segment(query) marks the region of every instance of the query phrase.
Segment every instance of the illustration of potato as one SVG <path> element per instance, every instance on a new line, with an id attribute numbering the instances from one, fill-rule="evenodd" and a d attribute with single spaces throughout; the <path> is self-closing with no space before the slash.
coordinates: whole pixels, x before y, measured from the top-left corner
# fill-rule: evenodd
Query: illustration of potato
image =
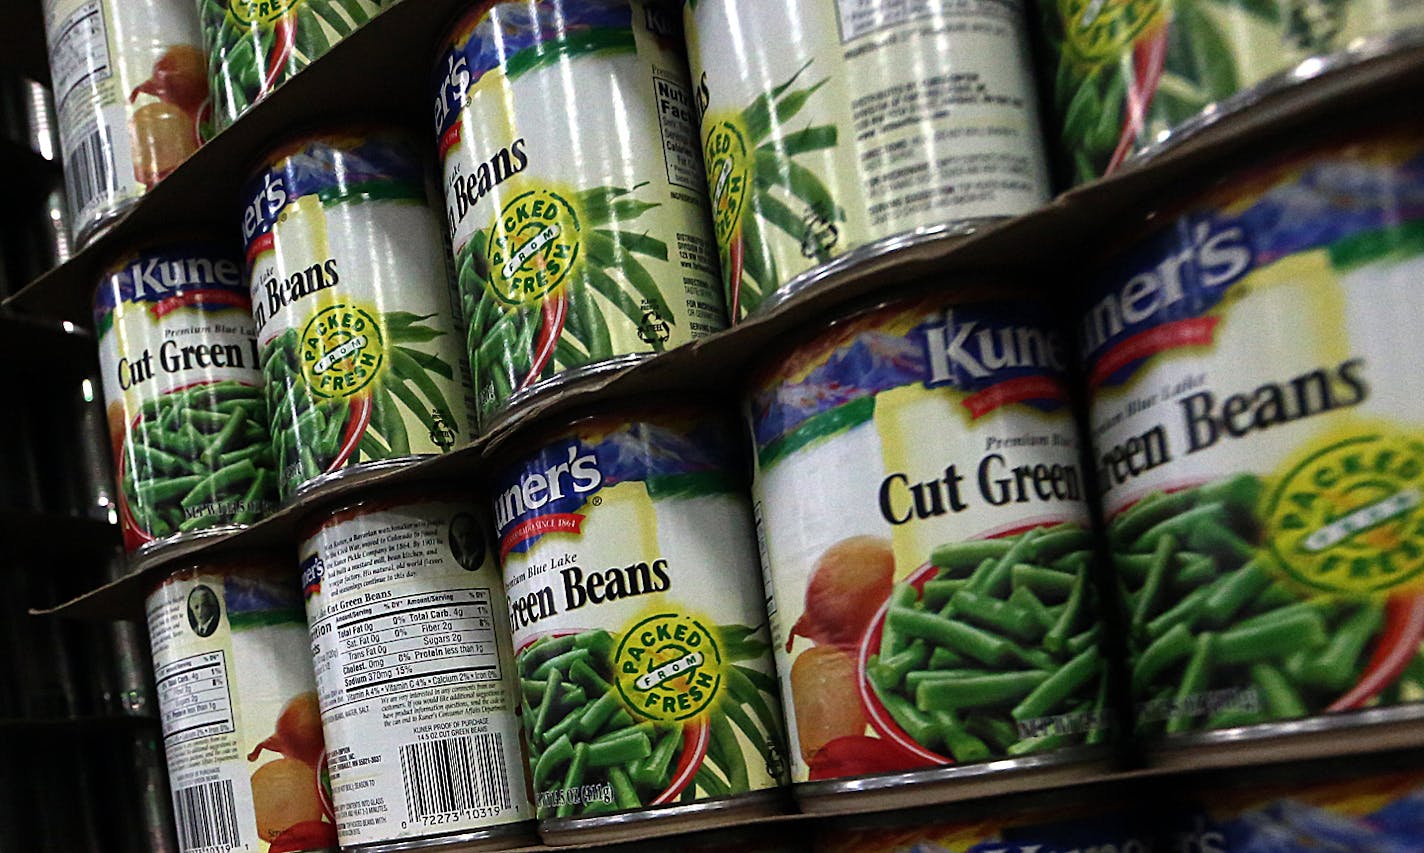
<path id="1" fill-rule="evenodd" d="M 863 734 L 867 725 L 867 720 L 858 697 L 855 662 L 851 655 L 832 645 L 812 647 L 797 657 L 792 666 L 790 676 L 792 699 L 800 750 L 807 763 L 827 743 L 840 737 Z"/>
<path id="2" fill-rule="evenodd" d="M 289 700 L 277 720 L 274 733 L 256 746 L 248 756 L 249 761 L 256 761 L 264 750 L 274 751 L 315 768 L 325 749 L 317 693 L 313 691 L 301 694 Z"/>
<path id="3" fill-rule="evenodd" d="M 154 102 L 135 109 L 132 119 L 132 132 L 134 147 L 134 177 L 150 187 L 169 174 L 198 148 L 198 143 L 193 116 L 175 105 L 164 102 Z"/>
<path id="4" fill-rule="evenodd" d="M 803 636 L 817 643 L 837 645 L 848 649 L 856 644 L 879 608 L 889 596 L 893 583 L 894 557 L 889 540 L 879 537 L 861 535 L 845 539 L 830 546 L 817 561 L 807 588 L 804 611 L 788 635 L 787 651 L 796 636 Z"/>
<path id="5" fill-rule="evenodd" d="M 316 772 L 311 766 L 292 758 L 280 758 L 262 765 L 252 775 L 251 784 L 256 822 L 260 837 L 269 842 L 274 840 L 286 830 L 302 822 L 321 822 L 322 809 L 318 798 Z"/>

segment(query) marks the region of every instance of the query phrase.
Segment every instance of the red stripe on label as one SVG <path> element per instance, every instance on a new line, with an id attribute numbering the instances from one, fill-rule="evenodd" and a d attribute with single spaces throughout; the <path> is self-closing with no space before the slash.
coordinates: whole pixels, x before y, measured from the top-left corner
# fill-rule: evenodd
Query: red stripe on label
<path id="1" fill-rule="evenodd" d="M 442 160 L 450 149 L 460 142 L 462 138 L 462 122 L 456 121 L 457 122 L 445 131 L 441 138 L 439 148 L 439 153 Z"/>
<path id="2" fill-rule="evenodd" d="M 1183 347 L 1211 345 L 1214 341 L 1214 331 L 1220 321 L 1220 317 L 1198 317 L 1168 323 L 1132 336 L 1124 340 L 1105 353 L 1094 366 L 1089 379 L 1090 385 L 1096 387 L 1116 372 L 1130 364 L 1167 350 Z"/>
<path id="3" fill-rule="evenodd" d="M 542 516 L 526 520 L 513 528 L 501 539 L 501 558 L 506 557 L 511 550 L 518 545 L 535 537 L 549 533 L 566 533 L 581 534 L 581 525 L 586 516 L 575 513 L 561 513 Z"/>
<path id="4" fill-rule="evenodd" d="M 180 308 L 196 305 L 247 308 L 247 301 L 243 294 L 231 291 L 210 290 L 199 290 L 184 293 L 161 300 L 153 305 L 151 311 L 154 319 L 158 319 Z"/>
<path id="5" fill-rule="evenodd" d="M 1045 376 L 1030 376 L 1001 382 L 967 397 L 961 403 L 975 419 L 1003 406 L 1027 400 L 1066 400 L 1066 393 L 1059 381 Z"/>
<path id="6" fill-rule="evenodd" d="M 247 248 L 246 257 L 246 261 L 249 265 L 253 264 L 256 258 L 260 255 L 265 252 L 274 250 L 274 235 L 269 231 L 256 238 Z"/>

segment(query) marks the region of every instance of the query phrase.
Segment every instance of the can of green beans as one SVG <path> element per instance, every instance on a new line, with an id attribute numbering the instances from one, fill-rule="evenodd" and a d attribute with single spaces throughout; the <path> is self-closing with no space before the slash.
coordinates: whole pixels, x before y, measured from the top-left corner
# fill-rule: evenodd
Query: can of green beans
<path id="1" fill-rule="evenodd" d="M 1041 144 L 1023 0 L 918 0 L 683 0 L 724 289 L 733 322 L 858 263 L 923 241 L 968 233 L 994 220 L 1027 212 L 1047 201 L 1050 188 Z"/>
<path id="2" fill-rule="evenodd" d="M 792 779 L 803 808 L 826 811 L 856 794 L 864 804 L 951 795 L 956 786 L 987 784 L 986 773 L 1008 788 L 1081 774 L 1107 736 L 1107 685 L 1093 579 L 1088 505 L 1075 420 L 1066 383 L 1067 342 L 1046 303 L 1011 287 L 964 284 L 959 288 L 853 310 L 764 361 L 747 394 L 756 470 L 753 492 L 773 633 L 792 743 Z"/>
<path id="3" fill-rule="evenodd" d="M 1247 740 L 1422 715 L 1424 672 L 1424 377 L 1407 364 L 1424 314 L 1424 124 L 1365 130 L 1264 160 L 1168 210 L 1100 266 L 1086 290 L 1080 332 L 1090 393 L 1092 435 L 1110 547 L 1125 606 L 1131 683 L 1139 735 L 1200 752 L 1211 741 L 1239 751 Z"/>
<path id="4" fill-rule="evenodd" d="M 1321 74 L 1424 43 L 1424 4 L 1389 0 L 1268 0 L 1246 3 L 1212 0 L 1177 3 L 1161 0 L 1060 0 L 1040 3 L 1042 25 L 1052 61 L 1051 95 L 1063 157 L 1075 183 L 1091 180 L 1166 149 L 1204 127 L 1259 103 L 1263 98 L 1289 87 L 1304 85 Z"/>
<path id="5" fill-rule="evenodd" d="M 283 498 L 306 493 L 336 479 L 396 465 L 421 456 L 445 453 L 473 438 L 475 418 L 463 347 L 464 331 L 436 211 L 428 202 L 430 188 L 421 147 L 408 135 L 393 130 L 362 128 L 303 136 L 274 150 L 247 185 L 243 218 L 247 271 Z"/>
<path id="6" fill-rule="evenodd" d="M 134 205 L 199 146 L 198 125 L 207 93 L 197 16 L 192 0 L 148 0 L 139 4 L 125 0 L 43 0 L 43 8 L 64 175 L 75 245 L 82 247 Z"/>
<path id="7" fill-rule="evenodd" d="M 469 318 L 468 346 L 481 416 L 487 419 L 526 398 L 582 374 L 619 369 L 649 353 L 662 352 L 726 327 L 679 21 L 656 2 L 641 0 L 505 0 L 478 4 L 448 34 L 434 74 L 435 126 L 442 160 L 444 194 L 464 310 Z"/>
<path id="8" fill-rule="evenodd" d="M 146 600 L 146 614 L 155 672 L 157 695 L 179 844 L 181 850 L 334 853 L 338 850 L 322 727 L 297 576 L 288 553 L 248 553 L 183 568 L 159 583 Z"/>
<path id="9" fill-rule="evenodd" d="M 208 59 L 207 70 L 211 92 L 211 107 L 205 132 L 210 136 L 222 130 L 275 89 L 396 0 L 196 0 Z"/>
<path id="10" fill-rule="evenodd" d="M 785 744 L 739 446 L 725 419 L 702 405 L 664 404 L 655 411 L 627 405 L 619 416 L 576 419 L 570 426 L 525 439 L 526 450 L 504 451 L 511 463 L 496 475 L 495 524 L 512 621 L 530 766 L 541 833 L 550 843 L 577 843 L 649 832 L 692 830 L 774 811 L 782 802 L 775 789 L 785 781 Z"/>
<path id="11" fill-rule="evenodd" d="M 469 501 L 426 488 L 419 493 L 381 493 L 323 511 L 310 522 L 299 552 L 316 679 L 329 750 L 331 787 L 342 849 L 367 853 L 415 849 L 477 851 L 517 846 L 534 835 L 520 742 L 515 678 L 504 587 L 485 518 Z"/>
<path id="12" fill-rule="evenodd" d="M 218 242 L 169 243 L 125 254 L 108 267 L 95 293 L 93 315 L 110 436 L 119 484 L 118 510 L 126 549 L 144 555 L 181 541 L 228 532 L 258 520 L 277 504 L 277 477 L 268 434 L 268 417 L 248 296 L 235 252 Z"/>

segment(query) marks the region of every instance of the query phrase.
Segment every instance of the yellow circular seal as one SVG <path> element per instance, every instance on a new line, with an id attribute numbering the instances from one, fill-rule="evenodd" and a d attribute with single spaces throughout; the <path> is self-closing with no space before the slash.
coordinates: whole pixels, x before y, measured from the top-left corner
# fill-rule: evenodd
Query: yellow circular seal
<path id="1" fill-rule="evenodd" d="M 286 14 L 294 7 L 305 0 L 229 0 L 228 7 L 230 14 L 237 20 L 246 24 L 271 24 Z"/>
<path id="2" fill-rule="evenodd" d="M 299 353 L 304 377 L 312 391 L 325 398 L 341 398 L 350 397 L 368 386 L 379 374 L 385 363 L 385 343 L 382 327 L 371 312 L 355 305 L 337 304 L 322 309 L 312 316 L 302 332 Z"/>
<path id="3" fill-rule="evenodd" d="M 1284 475 L 1266 501 L 1264 517 L 1267 548 L 1281 570 L 1299 583 L 1328 592 L 1362 595 L 1398 587 L 1424 574 L 1424 440 L 1382 432 L 1350 436 L 1314 450 Z"/>
<path id="4" fill-rule="evenodd" d="M 715 236 L 720 246 L 727 247 L 740 225 L 742 210 L 747 192 L 749 155 L 744 133 L 729 120 L 710 124 L 704 147 L 704 153 L 709 182 L 708 188 L 714 217 Z"/>
<path id="5" fill-rule="evenodd" d="M 519 194 L 506 204 L 494 226 L 488 249 L 489 276 L 488 287 L 498 301 L 509 306 L 520 306 L 537 302 L 560 285 L 568 277 L 579 257 L 581 221 L 577 211 L 563 195 L 547 189 L 534 189 Z"/>
<path id="6" fill-rule="evenodd" d="M 722 657 L 714 630 L 699 620 L 686 614 L 668 612 L 649 616 L 624 632 L 613 661 L 617 678 L 617 687 L 624 702 L 647 718 L 668 721 L 687 720 L 707 710 L 718 696 L 722 683 Z"/>
<path id="7" fill-rule="evenodd" d="M 1166 10 L 1164 0 L 1058 0 L 1058 7 L 1064 30 L 1066 45 L 1074 55 L 1092 64 L 1120 58 L 1137 37 L 1155 23 L 1163 19 Z"/>

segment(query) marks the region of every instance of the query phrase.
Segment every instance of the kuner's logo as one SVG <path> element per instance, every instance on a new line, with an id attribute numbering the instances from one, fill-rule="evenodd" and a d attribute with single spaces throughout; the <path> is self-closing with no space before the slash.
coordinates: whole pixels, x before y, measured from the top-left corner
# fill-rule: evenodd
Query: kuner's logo
<path id="1" fill-rule="evenodd" d="M 244 210 L 243 219 L 243 231 L 245 239 L 250 240 L 254 237 L 264 224 L 268 224 L 287 203 L 288 197 L 281 177 L 269 173 L 264 176 L 262 189 L 257 192 Z"/>
<path id="2" fill-rule="evenodd" d="M 522 475 L 518 483 L 505 491 L 496 498 L 496 525 L 501 534 L 521 516 L 568 496 L 585 494 L 598 488 L 604 480 L 594 453 L 579 454 L 577 446 L 572 445 L 567 448 L 568 459 L 541 472 L 528 472 Z"/>
<path id="3" fill-rule="evenodd" d="M 1066 368 L 1065 349 L 1061 334 L 1036 325 L 1011 324 L 950 309 L 944 312 L 943 323 L 932 323 L 924 327 L 924 342 L 928 371 L 924 384 L 928 387 L 952 386 L 967 393 L 959 403 L 976 419 L 1004 406 L 1023 402 L 1056 408 L 1066 396 L 1062 381 Z"/>
<path id="4" fill-rule="evenodd" d="M 240 270 L 235 262 L 223 259 L 215 260 L 203 257 L 161 258 L 152 257 L 138 260 L 129 265 L 126 270 L 132 289 L 132 300 L 143 301 L 165 298 L 172 291 L 178 288 L 218 284 L 229 286 L 240 285 Z"/>
<path id="5" fill-rule="evenodd" d="M 926 328 L 926 349 L 930 370 L 929 387 L 945 385 L 973 386 L 972 380 L 987 379 L 1000 371 L 1016 368 L 1045 368 L 1062 374 L 1067 368 L 1063 341 L 1058 333 L 1027 325 L 990 327 L 974 319 L 956 322 L 954 310 L 945 311 L 944 323 Z"/>
<path id="6" fill-rule="evenodd" d="M 1087 311 L 1080 331 L 1083 349 L 1093 364 L 1089 381 L 1096 386 L 1156 353 L 1179 347 L 1211 345 L 1217 318 L 1200 315 L 1223 298 L 1225 288 L 1250 272 L 1254 260 L 1245 229 L 1237 224 L 1219 226 L 1209 221 L 1198 221 L 1183 229 L 1170 229 L 1156 246 L 1155 262 L 1151 268 L 1132 270 L 1126 281 L 1105 293 Z M 1184 244 L 1178 241 L 1184 230 L 1188 237 Z"/>

